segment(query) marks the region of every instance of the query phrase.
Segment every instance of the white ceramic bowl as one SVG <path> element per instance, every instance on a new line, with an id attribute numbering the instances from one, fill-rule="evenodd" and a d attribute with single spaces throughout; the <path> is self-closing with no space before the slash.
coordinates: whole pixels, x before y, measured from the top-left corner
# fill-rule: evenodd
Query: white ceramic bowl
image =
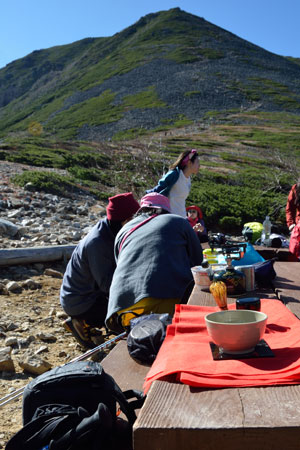
<path id="1" fill-rule="evenodd" d="M 205 317 L 206 325 L 208 333 L 214 343 L 220 347 L 225 353 L 235 354 L 239 354 L 251 352 L 264 334 L 267 320 L 267 315 L 261 312 L 252 310 L 226 310 L 207 314 Z"/>

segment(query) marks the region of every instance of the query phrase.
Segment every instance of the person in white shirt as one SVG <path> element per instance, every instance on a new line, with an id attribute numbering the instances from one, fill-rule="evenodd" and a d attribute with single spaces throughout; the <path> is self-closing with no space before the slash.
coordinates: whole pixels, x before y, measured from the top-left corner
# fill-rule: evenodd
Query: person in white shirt
<path id="1" fill-rule="evenodd" d="M 169 172 L 160 179 L 156 187 L 150 190 L 146 191 L 147 193 L 156 192 L 168 197 L 170 201 L 171 209 L 171 213 L 179 215 L 184 218 L 187 218 L 185 201 L 189 194 L 191 187 L 191 175 L 199 173 L 199 157 L 196 149 L 192 149 L 181 153 L 175 162 L 170 167 Z"/>

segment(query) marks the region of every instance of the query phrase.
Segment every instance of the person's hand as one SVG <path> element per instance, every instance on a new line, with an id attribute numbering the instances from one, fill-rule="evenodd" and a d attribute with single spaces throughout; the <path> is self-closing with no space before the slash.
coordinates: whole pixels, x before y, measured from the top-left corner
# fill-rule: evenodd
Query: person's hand
<path id="1" fill-rule="evenodd" d="M 203 227 L 200 223 L 196 223 L 198 224 L 194 225 L 193 229 L 197 232 L 201 232 L 201 234 L 204 230 L 204 225 Z"/>

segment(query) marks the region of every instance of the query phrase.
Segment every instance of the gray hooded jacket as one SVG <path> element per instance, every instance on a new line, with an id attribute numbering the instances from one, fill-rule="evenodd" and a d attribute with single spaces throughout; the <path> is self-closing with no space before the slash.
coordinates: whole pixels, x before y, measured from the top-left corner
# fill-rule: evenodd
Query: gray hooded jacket
<path id="1" fill-rule="evenodd" d="M 108 310 L 106 320 L 118 311 L 129 307 L 146 297 L 161 298 L 182 298 L 188 284 L 193 279 L 190 267 L 201 264 L 203 258 L 201 245 L 196 234 L 186 219 L 174 214 L 160 214 L 132 232 L 123 243 L 120 254 L 119 249 L 123 238 L 128 231 L 148 217 L 144 215 L 138 216 L 126 224 L 119 232 L 115 241 L 115 253 L 117 265 L 113 278 L 110 291 Z"/>

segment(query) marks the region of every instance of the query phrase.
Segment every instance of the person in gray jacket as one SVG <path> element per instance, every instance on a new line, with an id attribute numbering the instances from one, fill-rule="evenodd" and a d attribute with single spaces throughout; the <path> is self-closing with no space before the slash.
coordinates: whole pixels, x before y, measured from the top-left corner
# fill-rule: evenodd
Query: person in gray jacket
<path id="1" fill-rule="evenodd" d="M 130 220 L 140 206 L 131 193 L 123 193 L 110 198 L 106 209 L 107 217 L 96 224 L 83 240 L 79 242 L 72 255 L 65 272 L 60 292 L 60 301 L 64 311 L 71 317 L 64 322 L 65 328 L 72 333 L 77 340 L 83 347 L 92 348 L 97 344 L 97 337 L 100 333 L 98 329 L 103 326 L 107 311 L 108 297 L 111 282 L 115 268 L 114 247 L 115 236 L 127 220 Z"/>
<path id="2" fill-rule="evenodd" d="M 170 214 L 170 203 L 168 198 L 158 193 L 149 193 L 142 198 L 140 203 L 141 207 L 134 218 L 122 227 L 116 237 L 115 244 L 115 253 L 117 264 L 111 284 L 106 324 L 111 330 L 118 331 L 127 326 L 134 315 L 147 314 L 151 312 L 162 313 L 173 313 L 176 304 L 181 302 L 188 286 L 194 281 L 190 267 L 201 264 L 203 258 L 201 245 L 196 234 L 186 219 L 174 214 Z"/>

